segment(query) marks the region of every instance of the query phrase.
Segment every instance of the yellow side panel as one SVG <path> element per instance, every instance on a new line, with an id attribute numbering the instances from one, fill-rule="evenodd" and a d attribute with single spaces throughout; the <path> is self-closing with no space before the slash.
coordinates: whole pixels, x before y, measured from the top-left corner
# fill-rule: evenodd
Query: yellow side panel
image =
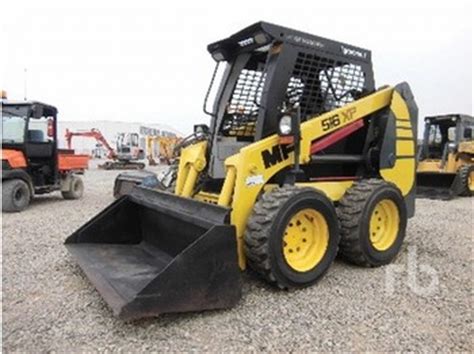
<path id="1" fill-rule="evenodd" d="M 470 154 L 474 154 L 474 141 L 464 141 L 466 142 L 461 142 L 459 145 L 458 151 Z"/>
<path id="2" fill-rule="evenodd" d="M 413 186 L 414 182 L 415 166 L 415 161 L 414 157 L 409 159 L 398 159 L 395 163 L 394 167 L 389 169 L 382 169 L 380 172 L 385 181 L 390 181 L 396 184 L 401 191 L 403 196 L 406 196 L 410 191 Z"/>
<path id="3" fill-rule="evenodd" d="M 411 122 L 409 121 L 402 120 L 398 120 L 396 121 L 396 125 L 397 129 L 399 127 L 410 128 L 411 126 Z"/>
<path id="4" fill-rule="evenodd" d="M 314 182 L 298 183 L 295 185 L 302 187 L 311 187 L 319 190 L 323 192 L 327 197 L 333 201 L 339 201 L 343 196 L 347 190 L 353 185 L 354 181 L 335 181 L 333 182 Z"/>
<path id="5" fill-rule="evenodd" d="M 415 172 L 416 167 L 415 158 L 415 144 L 414 139 L 410 140 L 396 140 L 396 153 L 397 157 L 404 156 L 413 156 L 410 158 L 397 158 L 394 167 L 380 170 L 381 176 L 387 181 L 392 182 L 398 186 L 404 196 L 408 194 L 414 185 L 415 181 Z M 390 108 L 395 116 L 396 120 L 396 127 L 411 128 L 410 114 L 406 103 L 398 92 L 394 91 Z M 413 134 L 411 130 L 401 129 L 397 129 L 396 132 L 397 138 L 405 138 L 409 137 L 413 138 Z M 411 133 L 411 135 L 407 136 L 407 132 Z"/>
<path id="6" fill-rule="evenodd" d="M 391 108 L 394 112 L 397 118 L 397 120 L 401 120 L 408 121 L 409 124 L 410 122 L 410 116 L 408 108 L 404 100 L 400 94 L 396 91 L 394 91 L 392 97 Z"/>
<path id="7" fill-rule="evenodd" d="M 396 145 L 396 150 L 397 156 L 412 156 L 415 154 L 415 150 L 414 143 L 412 140 L 397 140 Z"/>
<path id="8" fill-rule="evenodd" d="M 411 130 L 403 129 L 397 129 L 396 131 L 397 137 L 409 138 L 413 138 L 413 132 Z"/>
<path id="9" fill-rule="evenodd" d="M 448 159 L 445 167 L 445 171 L 449 173 L 456 173 L 462 166 L 471 164 L 474 162 L 473 161 L 472 157 L 467 156 L 463 154 L 451 153 L 448 155 Z"/>
<path id="10" fill-rule="evenodd" d="M 314 188 L 322 192 L 330 199 L 335 202 L 340 200 L 348 189 L 353 185 L 354 181 L 326 181 L 322 182 L 306 182 L 296 183 L 296 186 L 301 187 L 307 187 Z M 279 185 L 276 184 L 266 184 L 263 191 L 267 192 L 273 189 Z"/>
<path id="11" fill-rule="evenodd" d="M 456 154 L 452 153 L 451 152 L 448 156 L 444 169 L 446 172 L 451 173 L 456 173 L 461 161 L 456 159 Z"/>

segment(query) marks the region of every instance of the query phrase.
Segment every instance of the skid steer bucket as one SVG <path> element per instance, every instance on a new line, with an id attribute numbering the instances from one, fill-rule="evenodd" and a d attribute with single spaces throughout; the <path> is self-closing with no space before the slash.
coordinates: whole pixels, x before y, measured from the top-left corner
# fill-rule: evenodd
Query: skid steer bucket
<path id="1" fill-rule="evenodd" d="M 131 193 L 117 200 L 66 239 L 64 244 L 116 315 L 124 319 L 133 319 L 153 316 L 164 313 L 226 308 L 231 307 L 237 303 L 241 295 L 240 272 L 238 265 L 235 231 L 233 226 L 228 224 L 229 210 L 218 206 L 179 197 L 140 186 L 134 188 Z"/>
<path id="2" fill-rule="evenodd" d="M 456 194 L 456 191 L 458 182 L 455 174 L 447 173 L 423 172 L 421 173 L 417 173 L 417 197 L 423 198 L 448 200 L 453 198 Z"/>

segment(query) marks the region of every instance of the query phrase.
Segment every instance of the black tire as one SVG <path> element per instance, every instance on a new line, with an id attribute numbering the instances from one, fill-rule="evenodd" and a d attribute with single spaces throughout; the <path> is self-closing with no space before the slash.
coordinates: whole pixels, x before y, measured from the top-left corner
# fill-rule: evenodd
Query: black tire
<path id="1" fill-rule="evenodd" d="M 308 286 L 316 282 L 327 271 L 337 255 L 338 245 L 340 237 L 336 211 L 332 202 L 324 195 L 311 188 L 300 188 L 292 186 L 287 186 L 276 188 L 262 195 L 255 205 L 248 222 L 245 237 L 245 250 L 248 266 L 269 282 L 281 288 L 298 288 Z M 328 234 L 327 247 L 322 257 L 313 268 L 306 271 L 297 271 L 288 264 L 283 253 L 283 237 L 290 219 L 303 209 L 313 209 L 321 214 L 326 222 Z"/>
<path id="2" fill-rule="evenodd" d="M 342 257 L 352 263 L 362 266 L 372 267 L 379 266 L 390 263 L 396 257 L 399 252 L 405 236 L 407 221 L 407 213 L 404 199 L 399 189 L 394 185 L 379 179 L 370 179 L 357 182 L 348 190 L 340 201 L 337 210 L 341 227 L 341 232 L 340 253 Z M 398 211 L 399 222 L 393 243 L 385 250 L 376 249 L 373 243 L 370 239 L 370 220 L 375 208 L 381 200 L 389 200 L 394 203 Z"/>
<path id="3" fill-rule="evenodd" d="M 30 189 L 27 183 L 22 180 L 18 179 L 14 179 L 10 180 L 2 181 L 2 211 L 9 212 L 19 212 L 27 208 L 30 202 L 31 198 L 31 194 Z"/>
<path id="4" fill-rule="evenodd" d="M 463 196 L 472 196 L 474 192 L 471 188 L 472 188 L 471 185 L 474 181 L 472 181 L 470 177 L 471 173 L 474 173 L 474 165 L 465 165 L 460 168 L 458 172 L 458 178 L 460 183 L 458 193 L 458 195 Z"/>
<path id="5" fill-rule="evenodd" d="M 84 190 L 84 186 L 83 182 L 81 178 L 77 176 L 72 176 L 71 179 L 70 185 L 70 189 L 67 191 L 63 191 L 61 192 L 64 199 L 69 200 L 71 200 L 80 199 L 83 195 Z"/>

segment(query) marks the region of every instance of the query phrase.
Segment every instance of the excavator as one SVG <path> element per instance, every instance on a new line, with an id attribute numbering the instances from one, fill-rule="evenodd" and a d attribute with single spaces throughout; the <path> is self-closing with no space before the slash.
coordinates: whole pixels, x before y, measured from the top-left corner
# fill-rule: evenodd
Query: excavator
<path id="1" fill-rule="evenodd" d="M 108 151 L 108 156 L 109 160 L 97 167 L 108 170 L 121 169 L 141 169 L 145 168 L 145 164 L 142 162 L 136 162 L 144 159 L 145 155 L 144 150 L 140 147 L 139 140 L 139 135 L 136 133 L 120 133 L 117 135 L 116 150 L 111 146 L 100 131 L 100 130 L 94 128 L 87 131 L 79 131 L 73 132 L 66 128 L 65 136 L 68 148 L 71 149 L 72 143 L 72 138 L 76 136 L 93 138 Z"/>
<path id="2" fill-rule="evenodd" d="M 204 102 L 204 111 L 211 117 L 209 126 L 197 125 L 186 146 L 181 149 L 176 173 L 160 189 L 140 185 L 116 200 L 66 239 L 65 246 L 116 315 L 125 320 L 153 316 L 165 313 L 229 308 L 236 305 L 241 296 L 241 271 L 250 268 L 261 278 L 279 289 L 291 289 L 311 286 L 324 277 L 338 253 L 348 262 L 365 267 L 376 267 L 391 263 L 400 251 L 406 232 L 407 222 L 415 213 L 416 144 L 418 109 L 409 85 L 404 83 L 376 88 L 370 50 L 264 22 L 258 22 L 224 39 L 211 44 L 207 48 L 216 65 Z M 212 109 L 207 103 L 215 83 L 217 90 Z"/>

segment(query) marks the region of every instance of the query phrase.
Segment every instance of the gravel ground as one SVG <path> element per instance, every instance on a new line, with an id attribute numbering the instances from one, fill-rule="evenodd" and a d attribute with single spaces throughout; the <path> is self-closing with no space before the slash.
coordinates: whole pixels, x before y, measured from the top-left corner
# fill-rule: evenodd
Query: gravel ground
<path id="1" fill-rule="evenodd" d="M 404 350 L 411 351 L 473 351 L 472 299 L 473 263 L 473 198 L 462 198 L 450 202 L 417 200 L 417 216 L 410 221 L 403 250 L 393 265 L 375 269 L 362 269 L 337 260 L 328 273 L 317 285 L 303 290 L 287 292 L 272 289 L 250 274 L 243 273 L 243 296 L 238 306 L 230 310 L 172 315 L 132 322 L 124 322 L 114 318 L 98 294 L 75 264 L 62 244 L 65 238 L 113 200 L 111 193 L 116 171 L 89 170 L 85 176 L 86 194 L 81 201 L 67 201 L 56 195 L 37 198 L 28 210 L 20 214 L 3 214 L 3 350 L 7 352 L 74 351 L 122 350 L 127 351 L 165 350 L 184 351 L 195 350 L 228 351 L 254 350 L 303 351 L 375 350 L 380 351 Z"/>

